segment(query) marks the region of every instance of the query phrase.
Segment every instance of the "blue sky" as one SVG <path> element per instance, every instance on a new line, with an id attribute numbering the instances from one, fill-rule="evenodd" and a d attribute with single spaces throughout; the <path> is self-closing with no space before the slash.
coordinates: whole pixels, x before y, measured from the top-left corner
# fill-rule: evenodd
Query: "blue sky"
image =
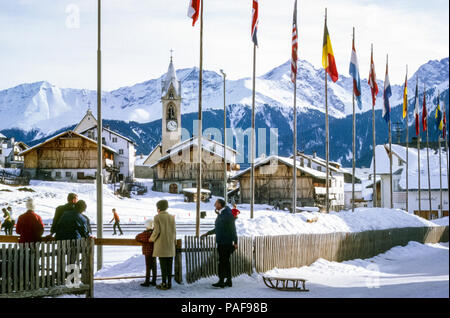
<path id="1" fill-rule="evenodd" d="M 385 1 L 353 0 L 313 1 L 299 0 L 299 58 L 308 60 L 316 67 L 320 67 L 324 8 L 328 7 L 328 26 L 339 72 L 347 75 L 350 56 L 352 26 L 356 27 L 356 47 L 359 60 L 361 77 L 367 78 L 369 70 L 370 44 L 374 43 L 374 57 L 378 76 L 384 78 L 385 55 L 389 53 L 391 83 L 400 84 L 404 78 L 405 63 L 409 65 L 411 75 L 421 64 L 431 59 L 440 59 L 449 55 L 449 4 L 447 0 L 399 0 Z M 0 72 L 0 90 L 24 83 L 46 80 L 60 87 L 96 89 L 96 0 L 0 0 Z M 186 14 L 189 0 L 103 0 L 103 38 L 102 42 L 103 60 L 103 89 L 110 90 L 144 81 L 159 76 L 166 71 L 169 58 L 169 49 L 173 49 L 176 68 L 198 66 L 198 24 L 194 29 Z M 252 76 L 252 44 L 250 37 L 251 0 L 205 0 L 204 68 L 218 71 L 222 67 L 231 79 Z M 291 32 L 293 0 L 260 0 L 259 48 L 257 54 L 257 74 L 261 75 L 290 58 Z"/>

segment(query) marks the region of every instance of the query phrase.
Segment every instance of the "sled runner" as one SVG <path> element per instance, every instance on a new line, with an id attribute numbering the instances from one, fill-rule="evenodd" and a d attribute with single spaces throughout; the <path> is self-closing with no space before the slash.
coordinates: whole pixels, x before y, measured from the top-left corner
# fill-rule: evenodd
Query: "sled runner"
<path id="1" fill-rule="evenodd" d="M 287 278 L 273 277 L 263 276 L 263 280 L 265 284 L 267 287 L 283 291 L 302 291 L 306 292 L 309 291 L 306 287 L 305 285 L 306 281 L 305 279 L 295 278 Z"/>

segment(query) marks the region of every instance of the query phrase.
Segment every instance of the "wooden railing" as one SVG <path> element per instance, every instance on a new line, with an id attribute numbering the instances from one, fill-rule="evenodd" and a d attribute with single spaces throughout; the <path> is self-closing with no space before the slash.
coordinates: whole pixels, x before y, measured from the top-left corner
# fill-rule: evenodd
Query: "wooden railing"
<path id="1" fill-rule="evenodd" d="M 0 271 L 1 289 L 0 298 L 53 296 L 64 294 L 77 294 L 84 293 L 88 297 L 93 297 L 94 286 L 93 281 L 94 239 L 81 239 L 79 240 L 55 241 L 32 243 L 2 244 L 0 255 Z M 9 237 L 9 241 L 17 242 L 17 237 Z M 1 237 L 2 242 L 7 241 L 8 237 Z"/>

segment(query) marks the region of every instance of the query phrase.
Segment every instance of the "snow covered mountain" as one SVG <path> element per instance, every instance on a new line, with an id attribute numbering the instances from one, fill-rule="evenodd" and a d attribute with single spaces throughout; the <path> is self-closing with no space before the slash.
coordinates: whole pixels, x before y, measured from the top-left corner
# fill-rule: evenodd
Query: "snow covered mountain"
<path id="1" fill-rule="evenodd" d="M 0 118 L 9 120 L 0 120 L 0 129 L 16 128 L 27 131 L 38 128 L 44 135 L 66 126 L 74 125 L 81 119 L 88 107 L 96 108 L 96 91 L 81 89 L 60 88 L 45 81 L 29 84 L 24 84 L 8 89 L 0 91 Z M 160 90 L 162 76 L 133 86 L 102 93 L 104 119 L 134 121 L 141 123 L 150 122 L 161 118 Z M 257 112 L 263 104 L 278 108 L 288 118 L 292 108 L 292 84 L 290 80 L 290 63 L 286 62 L 258 78 L 256 84 L 256 94 Z M 298 101 L 299 112 L 307 112 L 311 110 L 324 111 L 323 91 L 324 83 L 324 69 L 316 69 L 306 61 L 299 61 Z M 352 109 L 351 93 L 352 81 L 350 77 L 342 75 L 336 83 L 329 82 L 329 114 L 336 118 L 342 118 L 351 113 Z M 437 87 L 441 91 L 448 89 L 449 69 L 449 59 L 445 58 L 440 61 L 430 61 L 418 69 L 420 84 L 424 78 L 427 88 Z M 177 70 L 177 75 L 182 83 L 182 113 L 197 112 L 198 68 L 194 68 Z M 203 104 L 205 109 L 222 109 L 222 77 L 215 72 L 206 70 L 204 76 Z M 251 78 L 243 78 L 238 80 L 227 80 L 227 104 L 251 107 Z M 366 80 L 362 80 L 363 102 L 363 112 L 371 109 L 369 87 Z M 402 86 L 392 85 L 393 94 L 390 105 L 398 105 L 402 99 Z M 377 81 L 380 88 L 376 108 L 381 109 L 383 81 Z M 415 83 L 415 73 L 410 80 L 410 97 L 412 97 L 411 88 Z"/>

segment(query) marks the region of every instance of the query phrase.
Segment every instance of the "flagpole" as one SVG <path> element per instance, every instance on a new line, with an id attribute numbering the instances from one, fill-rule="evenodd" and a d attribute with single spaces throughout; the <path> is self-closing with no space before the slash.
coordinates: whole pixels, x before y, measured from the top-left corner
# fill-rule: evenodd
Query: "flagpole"
<path id="1" fill-rule="evenodd" d="M 251 191 L 250 214 L 250 218 L 254 218 L 254 209 L 255 189 L 254 172 L 255 150 L 255 92 L 256 70 L 256 45 L 254 42 L 253 49 L 253 72 L 252 95 L 252 107 L 251 130 L 251 174 L 250 178 L 251 184 L 250 183 Z"/>
<path id="2" fill-rule="evenodd" d="M 429 154 L 429 143 L 428 124 L 428 111 L 425 118 L 426 126 L 426 135 L 427 155 L 427 162 L 428 182 L 428 187 L 429 203 L 429 207 L 430 215 L 432 210 L 431 191 L 431 186 L 430 173 Z M 424 102 L 426 101 L 425 98 L 426 94 L 425 96 L 426 89 L 425 91 L 425 83 L 424 86 Z M 425 110 L 426 108 L 426 103 L 425 105 Z"/>
<path id="3" fill-rule="evenodd" d="M 96 180 L 97 200 L 97 232 L 96 236 L 101 239 L 103 236 L 103 185 L 102 162 L 102 126 L 101 103 L 101 0 L 98 0 L 98 39 L 97 62 L 97 176 Z M 103 250 L 101 245 L 97 245 L 97 270 L 100 270 L 102 268 L 103 258 Z"/>
<path id="4" fill-rule="evenodd" d="M 293 196 L 292 209 L 292 213 L 296 213 L 297 197 L 297 160 L 296 162 L 297 154 L 297 108 L 296 104 L 297 86 L 297 67 L 296 70 L 294 80 L 294 98 L 293 121 L 293 177 Z M 295 29 L 296 34 L 298 34 L 298 30 L 297 23 L 297 2 L 295 2 L 294 14 L 295 18 Z M 297 59 L 297 51 L 295 51 L 295 59 Z M 298 35 L 295 37 L 297 37 L 296 41 L 298 41 Z M 295 64 L 297 65 L 297 60 L 295 60 Z M 294 50 L 294 47 L 291 49 Z M 294 61 L 290 62 L 293 63 Z M 292 74 L 292 69 L 291 71 Z M 292 64 L 291 67 L 292 68 Z"/>
<path id="5" fill-rule="evenodd" d="M 440 213 L 439 217 L 443 217 L 443 207 L 442 190 L 442 173 L 441 156 L 441 137 L 439 134 L 438 138 L 439 154 L 439 166 L 440 184 Z"/>
<path id="6" fill-rule="evenodd" d="M 355 154 L 356 156 L 355 149 L 355 138 L 356 130 L 355 109 L 355 94 L 354 89 L 353 87 L 352 94 L 352 103 L 353 111 L 352 132 L 352 150 L 353 154 L 352 163 L 352 212 L 354 212 L 355 206 Z M 355 29 L 353 26 L 353 44 L 354 46 L 355 36 Z"/>
<path id="7" fill-rule="evenodd" d="M 223 91 L 224 111 L 224 198 L 225 202 L 228 202 L 227 193 L 227 172 L 226 151 L 226 75 L 221 68 L 220 72 L 222 73 L 223 77 Z"/>
<path id="8" fill-rule="evenodd" d="M 294 213 L 296 212 L 297 196 L 297 169 L 296 165 L 297 145 L 297 122 L 296 97 L 297 92 L 296 94 L 297 89 L 296 86 L 297 80 L 295 76 L 294 91 L 294 109 L 293 113 L 294 119 L 293 123 L 294 127 L 293 132 L 293 199 L 292 212 Z"/>
<path id="9" fill-rule="evenodd" d="M 326 69 L 324 73 L 325 75 L 325 113 L 326 145 L 326 202 L 325 200 L 326 206 L 326 212 L 329 213 L 329 160 L 329 132 L 328 111 L 327 90 L 327 74 Z M 325 8 L 325 27 L 327 24 L 327 8 Z"/>
<path id="10" fill-rule="evenodd" d="M 390 208 L 393 209 L 393 188 L 392 169 L 392 145 L 391 126 L 391 117 L 390 108 L 389 110 L 389 124 L 388 122 L 389 128 L 388 127 L 389 133 L 389 153 L 390 173 Z M 388 54 L 386 57 L 386 71 L 388 71 Z"/>
<path id="11" fill-rule="evenodd" d="M 372 110 L 372 122 L 373 142 L 373 207 L 377 207 L 377 194 L 376 173 L 376 145 L 375 124 L 375 105 L 373 105 Z M 371 53 L 373 57 L 373 44 L 371 44 Z"/>
<path id="12" fill-rule="evenodd" d="M 418 208 L 419 216 L 421 213 L 421 191 L 420 176 L 421 172 L 420 167 L 420 122 L 419 125 L 419 135 L 418 133 L 417 137 L 418 161 Z M 418 89 L 418 74 L 417 77 L 416 81 L 416 86 Z M 418 110 L 417 108 L 417 112 L 416 116 L 420 116 L 418 114 Z M 417 94 L 417 99 L 418 97 L 418 92 L 416 92 Z M 416 100 L 416 103 L 418 103 L 418 100 Z M 418 108 L 418 104 L 417 107 Z"/>
<path id="13" fill-rule="evenodd" d="M 409 194 L 409 184 L 408 179 L 409 169 L 408 164 L 409 166 L 409 138 L 408 119 L 408 113 L 406 113 L 406 121 L 405 119 L 406 125 L 406 211 L 409 212 L 409 206 L 408 202 Z M 408 67 L 408 65 L 406 65 L 406 81 L 407 81 Z M 408 101 L 406 98 L 406 103 L 408 106 Z M 404 83 L 407 85 L 407 82 Z"/>
<path id="14" fill-rule="evenodd" d="M 203 0 L 200 3 L 200 51 L 199 74 L 199 93 L 198 116 L 198 135 L 197 156 L 198 160 L 197 183 L 197 189 L 196 212 L 196 236 L 199 237 L 200 233 L 200 206 L 201 198 L 202 176 L 202 87 L 203 65 Z"/>

